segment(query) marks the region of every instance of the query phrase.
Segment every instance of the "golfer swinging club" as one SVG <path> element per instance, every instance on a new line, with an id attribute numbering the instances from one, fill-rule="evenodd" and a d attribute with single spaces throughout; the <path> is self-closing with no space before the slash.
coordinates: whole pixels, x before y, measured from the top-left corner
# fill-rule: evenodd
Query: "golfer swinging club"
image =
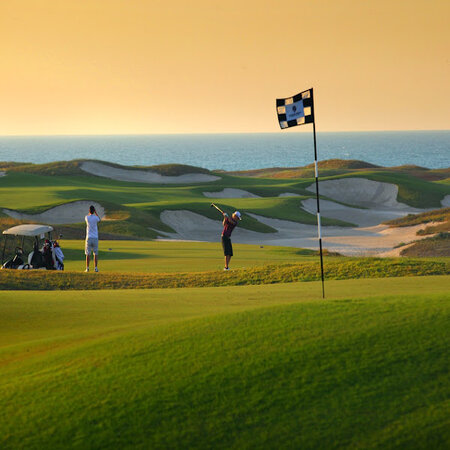
<path id="1" fill-rule="evenodd" d="M 228 214 L 221 211 L 223 215 L 223 226 L 224 226 L 221 237 L 224 252 L 225 260 L 225 265 L 224 270 L 229 270 L 229 263 L 233 254 L 231 239 L 231 234 L 234 229 L 237 225 L 239 220 L 241 220 L 241 215 L 239 211 L 235 211 L 229 219 Z"/>
<path id="2" fill-rule="evenodd" d="M 89 214 L 85 216 L 86 228 L 85 254 L 86 256 L 86 268 L 85 272 L 89 272 L 90 254 L 92 251 L 94 254 L 94 258 L 95 272 L 98 272 L 98 229 L 97 225 L 101 220 L 96 211 L 94 206 L 92 204 L 89 209 Z"/>

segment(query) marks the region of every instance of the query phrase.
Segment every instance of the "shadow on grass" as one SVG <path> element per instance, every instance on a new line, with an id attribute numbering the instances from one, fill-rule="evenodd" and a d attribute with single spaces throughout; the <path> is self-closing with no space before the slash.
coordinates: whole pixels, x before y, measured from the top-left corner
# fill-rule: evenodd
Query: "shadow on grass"
<path id="1" fill-rule="evenodd" d="M 142 254 L 131 252 L 126 252 L 110 250 L 107 248 L 99 248 L 99 255 L 102 260 L 118 260 L 141 259 L 145 259 L 156 258 L 159 256 L 146 253 L 147 254 Z M 79 250 L 70 248 L 68 249 L 63 248 L 64 256 L 65 254 L 65 260 L 75 261 L 74 260 L 84 259 L 84 248 Z"/>

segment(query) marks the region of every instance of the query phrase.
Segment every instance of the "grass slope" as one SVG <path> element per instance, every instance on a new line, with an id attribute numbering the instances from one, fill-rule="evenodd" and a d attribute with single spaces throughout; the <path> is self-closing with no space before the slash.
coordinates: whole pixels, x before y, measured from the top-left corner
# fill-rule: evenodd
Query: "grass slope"
<path id="1" fill-rule="evenodd" d="M 404 217 L 385 222 L 385 224 L 389 225 L 392 227 L 404 227 L 433 222 L 439 222 L 420 230 L 417 234 L 422 235 L 434 234 L 434 233 L 450 231 L 450 208 L 447 207 L 418 214 L 409 214 Z"/>
<path id="2" fill-rule="evenodd" d="M 410 246 L 401 251 L 401 256 L 414 257 L 450 257 L 450 232 L 441 232 L 432 237 L 416 241 Z"/>
<path id="3" fill-rule="evenodd" d="M 448 412 L 449 403 L 448 360 L 450 304 L 441 278 L 434 278 L 329 282 L 335 297 L 317 302 L 318 284 L 158 291 L 116 291 L 78 295 L 72 292 L 55 292 L 43 297 L 40 293 L 5 293 L 0 300 L 0 433 L 1 448 L 295 448 L 444 448 L 449 445 Z"/>
<path id="4" fill-rule="evenodd" d="M 221 270 L 202 272 L 162 273 L 90 273 L 70 272 L 7 270 L 2 271 L 0 278 L 0 289 L 19 290 L 74 290 L 107 289 L 131 289 L 205 287 L 289 283 L 299 281 L 309 282 L 321 279 L 320 268 L 317 261 L 299 264 L 269 265 L 245 269 L 239 269 L 228 272 Z M 400 259 L 351 258 L 332 262 L 331 260 L 325 263 L 324 275 L 327 280 L 338 280 L 364 278 L 379 278 L 413 276 L 446 275 L 450 273 L 450 266 L 449 261 Z"/>

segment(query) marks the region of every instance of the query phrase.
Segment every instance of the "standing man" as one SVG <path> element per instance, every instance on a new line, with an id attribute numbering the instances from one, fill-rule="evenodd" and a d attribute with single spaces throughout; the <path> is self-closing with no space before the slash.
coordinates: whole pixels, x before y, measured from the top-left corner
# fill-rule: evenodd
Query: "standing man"
<path id="1" fill-rule="evenodd" d="M 229 263 L 233 254 L 231 239 L 231 234 L 233 230 L 237 225 L 239 220 L 241 220 L 241 215 L 239 211 L 235 211 L 232 215 L 231 220 L 226 213 L 223 213 L 223 226 L 224 226 L 221 237 L 224 252 L 225 260 L 225 265 L 224 270 L 229 270 Z"/>
<path id="2" fill-rule="evenodd" d="M 94 206 L 92 204 L 89 209 L 89 214 L 85 216 L 86 228 L 85 255 L 86 253 L 86 268 L 85 272 L 89 272 L 90 253 L 93 252 L 94 258 L 95 272 L 98 272 L 98 229 L 97 225 L 101 220 L 96 211 Z"/>

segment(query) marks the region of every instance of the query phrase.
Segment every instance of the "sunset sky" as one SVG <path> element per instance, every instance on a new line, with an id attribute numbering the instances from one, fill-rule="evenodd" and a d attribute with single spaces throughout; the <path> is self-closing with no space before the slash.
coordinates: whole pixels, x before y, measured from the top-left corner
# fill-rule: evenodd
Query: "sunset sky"
<path id="1" fill-rule="evenodd" d="M 274 99 L 290 96 L 310 87 L 315 89 L 316 126 L 318 131 L 450 129 L 450 1 L 446 0 L 342 0 L 338 1 L 190 0 L 0 0 L 0 135 L 273 132 L 278 130 Z"/>

